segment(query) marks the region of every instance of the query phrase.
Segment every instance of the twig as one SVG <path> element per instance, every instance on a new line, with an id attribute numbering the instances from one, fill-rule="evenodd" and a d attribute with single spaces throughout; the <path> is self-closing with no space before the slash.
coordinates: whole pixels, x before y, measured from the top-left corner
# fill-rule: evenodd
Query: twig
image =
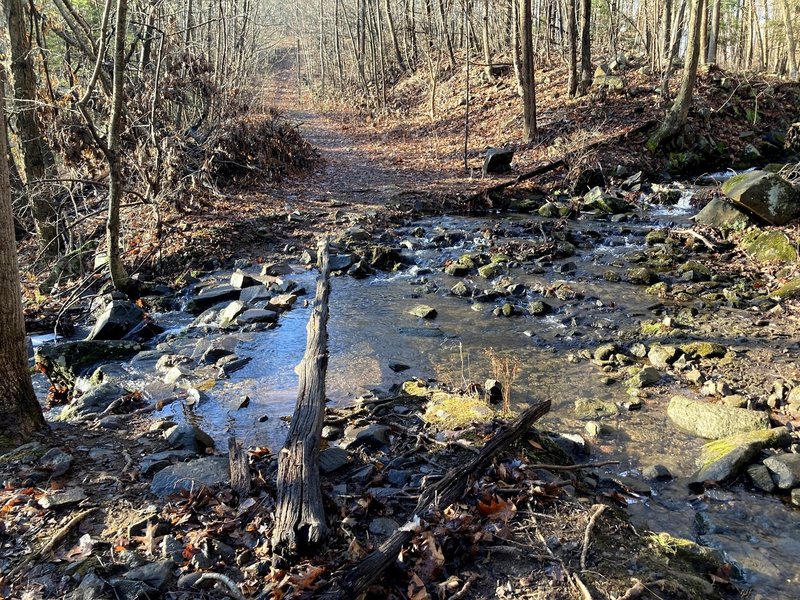
<path id="1" fill-rule="evenodd" d="M 228 595 L 236 600 L 246 600 L 245 598 L 239 590 L 235 582 L 225 575 L 216 573 L 208 572 L 199 577 L 194 583 L 194 587 L 198 587 L 202 583 L 210 581 L 218 582 L 224 584 L 228 589 Z"/>
<path id="2" fill-rule="evenodd" d="M 697 232 L 687 229 L 674 229 L 674 233 L 691 236 L 700 241 L 710 250 L 715 251 L 717 247 L 710 241 L 705 237 Z"/>
<path id="3" fill-rule="evenodd" d="M 459 590 L 454 594 L 450 596 L 448 600 L 459 600 L 465 597 L 470 590 L 473 584 L 478 578 L 477 574 L 473 573 Z"/>
<path id="4" fill-rule="evenodd" d="M 581 552 L 580 561 L 581 570 L 585 570 L 591 535 L 593 529 L 599 516 L 607 509 L 607 505 L 603 504 L 595 504 L 592 508 L 592 512 L 585 530 L 583 540 L 583 547 Z"/>
<path id="5" fill-rule="evenodd" d="M 623 596 L 619 597 L 619 600 L 635 600 L 640 597 L 643 592 L 646 591 L 646 587 L 638 580 L 634 580 L 635 582 L 633 586 L 627 590 Z"/>
<path id="6" fill-rule="evenodd" d="M 584 583 L 577 574 L 574 573 L 571 575 L 583 599 L 584 600 L 594 600 L 590 592 Z"/>

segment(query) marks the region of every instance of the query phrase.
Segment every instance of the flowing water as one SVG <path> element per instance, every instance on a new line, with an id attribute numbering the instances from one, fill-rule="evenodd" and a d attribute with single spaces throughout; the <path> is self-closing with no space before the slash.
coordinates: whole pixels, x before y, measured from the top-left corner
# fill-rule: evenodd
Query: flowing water
<path id="1" fill-rule="evenodd" d="M 653 318 L 657 297 L 645 294 L 643 286 L 603 281 L 602 273 L 623 256 L 644 247 L 644 232 L 656 224 L 687 223 L 688 194 L 679 208 L 652 210 L 633 223 L 581 220 L 568 224 L 577 237 L 578 255 L 536 268 L 511 268 L 509 278 L 534 290 L 552 288 L 561 280 L 581 295 L 573 299 L 546 298 L 556 310 L 549 317 L 498 317 L 491 314 L 498 302 L 475 303 L 448 293 L 457 280 L 441 272 L 445 260 L 487 247 L 485 231 L 493 231 L 493 244 L 542 237 L 539 217 L 453 218 L 427 219 L 413 224 L 422 228 L 423 237 L 414 237 L 410 228 L 395 232 L 408 243 L 407 258 L 414 266 L 400 273 L 359 280 L 339 276 L 332 281 L 329 331 L 331 351 L 326 390 L 331 401 L 340 405 L 377 390 L 387 392 L 392 385 L 417 376 L 460 385 L 462 381 L 480 381 L 489 376 L 488 347 L 519 358 L 523 367 L 513 389 L 512 403 L 518 408 L 543 398 L 551 398 L 554 407 L 541 426 L 564 433 L 582 433 L 584 424 L 574 416 L 573 404 L 579 397 L 623 402 L 631 400 L 623 386 L 603 384 L 601 370 L 589 361 L 569 362 L 566 355 L 616 338 L 617 330 L 636 327 L 641 320 Z M 643 410 L 627 412 L 606 423 L 611 431 L 591 447 L 595 457 L 619 460 L 618 472 L 637 474 L 646 465 L 664 463 L 677 478 L 673 482 L 655 485 L 653 496 L 634 502 L 630 507 L 635 523 L 719 548 L 742 569 L 747 583 L 770 598 L 794 598 L 794 586 L 799 583 L 797 559 L 800 554 L 800 513 L 783 505 L 778 499 L 736 487 L 729 491 L 715 490 L 700 497 L 689 495 L 684 480 L 694 471 L 702 440 L 678 432 L 668 423 L 665 412 L 668 396 L 646 398 Z M 292 414 L 298 379 L 293 369 L 303 355 L 308 307 L 298 306 L 282 316 L 278 327 L 264 332 L 227 334 L 236 340 L 236 353 L 253 360 L 205 393 L 199 405 L 189 410 L 179 401 L 168 406 L 158 416 L 187 416 L 222 443 L 231 431 L 250 445 L 279 446 L 288 426 L 280 417 Z M 181 312 L 161 315 L 160 322 L 171 327 L 163 342 L 171 351 L 195 355 L 221 334 L 188 327 L 193 317 Z M 129 363 L 130 380 L 153 399 L 166 399 L 174 393 L 141 363 Z M 438 318 L 424 322 L 408 312 L 420 302 L 435 307 Z M 299 268 L 291 278 L 313 295 L 315 273 Z M 431 240 L 443 231 L 463 231 L 463 238 L 444 245 Z M 521 308 L 541 295 L 534 293 L 515 300 Z M 394 362 L 411 367 L 399 374 L 389 367 Z M 249 407 L 237 409 L 243 395 L 250 397 Z"/>

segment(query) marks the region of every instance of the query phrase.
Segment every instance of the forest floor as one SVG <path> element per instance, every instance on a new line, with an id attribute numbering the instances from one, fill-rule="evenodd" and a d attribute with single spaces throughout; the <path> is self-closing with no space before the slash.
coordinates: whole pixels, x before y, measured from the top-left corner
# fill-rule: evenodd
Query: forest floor
<path id="1" fill-rule="evenodd" d="M 274 501 L 274 455 L 267 449 L 252 448 L 253 494 L 238 499 L 226 485 L 185 493 L 164 503 L 148 494 L 152 479 L 136 459 L 163 449 L 161 426 L 145 413 L 122 414 L 116 420 L 52 423 L 52 431 L 20 453 L 0 460 L 3 477 L 0 563 L 4 574 L 0 594 L 9 598 L 173 598 L 314 598 L 336 568 L 359 561 L 382 534 L 375 522 L 388 517 L 403 521 L 416 497 L 379 498 L 361 491 L 334 505 L 330 500 L 331 515 L 346 525 L 332 534 L 328 550 L 293 566 L 271 562 L 268 544 Z M 284 72 L 264 101 L 285 109 L 320 153 L 319 161 L 309 172 L 262 188 L 228 193 L 203 209 L 170 217 L 163 259 L 176 286 L 190 273 L 231 266 L 237 258 L 260 262 L 296 257 L 319 237 L 357 226 L 375 237 L 424 213 L 456 212 L 472 207 L 465 201 L 490 183 L 480 178 L 481 155 L 488 145 L 505 146 L 519 126 L 513 89 L 507 79 L 474 89 L 476 112 L 468 174 L 459 158 L 463 128 L 458 77 L 443 83 L 441 112 L 450 116 L 433 124 L 420 113 L 422 80 L 408 82 L 391 114 L 369 121 L 337 106 L 323 112 L 306 101 L 297 109 L 292 78 Z M 635 530 L 618 506 L 599 514 L 597 504 L 623 505 L 632 488 L 596 489 L 597 480 L 586 481 L 579 470 L 541 467 L 562 460 L 548 453 L 534 434 L 481 473 L 465 500 L 418 532 L 413 545 L 373 593 L 375 598 L 610 598 L 693 598 L 738 595 L 733 569 L 719 555 L 694 544 Z M 549 143 L 518 148 L 517 172 L 564 153 L 574 158 L 575 172 L 619 164 L 656 173 L 662 169 L 641 151 L 644 137 L 587 155 L 580 149 L 594 137 L 575 144 L 556 140 L 559 131 L 591 130 L 601 137 L 618 133 L 658 115 L 643 80 L 631 73 L 632 91 L 618 99 L 617 109 L 591 99 L 571 102 L 568 114 L 560 106 L 555 79 L 542 78 L 542 134 Z M 762 396 L 777 375 L 799 380 L 793 343 L 800 329 L 796 302 L 764 315 L 737 309 L 699 316 L 696 332 L 711 340 L 722 330 L 761 339 L 750 351 L 748 364 L 703 363 L 716 378 L 726 377 L 738 391 Z M 798 271 L 759 265 L 731 246 L 709 252 L 702 243 L 681 238 L 688 251 L 743 285 L 744 295 L 786 281 Z M 417 448 L 420 434 L 389 408 L 357 407 L 328 415 L 339 424 L 358 415 L 364 425 L 391 425 L 394 451 L 398 456 Z M 422 453 L 418 462 L 440 467 L 463 464 L 474 452 L 450 445 L 447 450 Z M 736 153 L 751 136 L 740 137 L 733 114 L 723 127 L 709 124 Z M 354 470 L 324 479 L 325 491 L 332 495 L 341 480 L 356 481 Z M 55 506 L 47 498 L 79 487 L 83 496 Z M 785 111 L 781 104 L 768 109 L 764 131 L 776 126 Z M 721 86 L 713 92 L 717 107 L 742 105 L 753 100 L 727 101 Z M 401 403 L 412 414 L 425 410 L 420 400 L 408 395 Z M 199 581 L 200 573 L 225 573 L 227 580 Z M 63 448 L 69 456 L 41 457 L 52 446 Z M 797 423 L 796 415 L 774 412 L 777 422 Z M 361 452 L 359 466 L 375 464 L 369 452 Z M 701 81 L 701 90 L 718 85 L 719 78 Z M 488 437 L 499 425 L 491 423 L 482 434 Z M 795 241 L 797 227 L 782 228 Z M 589 125 L 574 116 L 582 114 L 591 119 Z"/>

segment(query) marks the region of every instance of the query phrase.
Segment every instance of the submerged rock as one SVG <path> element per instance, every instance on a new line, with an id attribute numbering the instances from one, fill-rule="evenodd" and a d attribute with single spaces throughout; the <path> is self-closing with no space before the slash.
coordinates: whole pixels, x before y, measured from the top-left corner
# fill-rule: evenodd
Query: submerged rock
<path id="1" fill-rule="evenodd" d="M 619 409 L 614 402 L 593 399 L 581 398 L 574 402 L 574 407 L 577 417 L 581 419 L 594 419 L 618 415 Z"/>
<path id="2" fill-rule="evenodd" d="M 800 217 L 800 193 L 786 180 L 779 175 L 762 171 L 754 171 L 734 176 L 723 184 L 722 191 L 733 203 L 757 215 L 771 224 L 780 226 Z"/>
<path id="3" fill-rule="evenodd" d="M 674 396 L 670 401 L 667 411 L 668 416 L 675 426 L 693 435 L 710 439 L 718 439 L 752 431 L 769 429 L 769 418 L 767 413 L 731 407 L 725 405 L 693 400 L 682 396 Z"/>
<path id="4" fill-rule="evenodd" d="M 763 449 L 774 447 L 787 447 L 791 442 L 791 435 L 784 427 L 764 430 L 754 431 L 723 438 L 705 445 L 701 455 L 701 466 L 697 473 L 690 479 L 690 486 L 701 486 L 705 481 L 726 482 L 734 478 L 754 460 Z"/>

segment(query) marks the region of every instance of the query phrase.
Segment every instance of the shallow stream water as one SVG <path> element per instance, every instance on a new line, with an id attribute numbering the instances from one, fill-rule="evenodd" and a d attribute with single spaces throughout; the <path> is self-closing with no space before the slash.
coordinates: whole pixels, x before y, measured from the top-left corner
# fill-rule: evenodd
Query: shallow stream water
<path id="1" fill-rule="evenodd" d="M 386 393 L 392 386 L 415 376 L 457 384 L 463 381 L 481 381 L 490 375 L 487 348 L 518 357 L 523 367 L 512 391 L 512 404 L 519 409 L 542 398 L 551 398 L 554 407 L 541 426 L 562 433 L 584 433 L 584 422 L 575 418 L 574 400 L 588 398 L 625 402 L 630 399 L 623 385 L 605 385 L 602 371 L 589 361 L 569 362 L 566 355 L 616 339 L 617 330 L 637 326 L 640 321 L 653 318 L 657 298 L 644 292 L 644 286 L 604 281 L 601 274 L 624 255 L 644 247 L 644 233 L 655 225 L 687 224 L 688 208 L 685 201 L 680 208 L 650 210 L 630 224 L 587 219 L 568 224 L 578 237 L 578 255 L 536 268 L 514 268 L 508 275 L 513 282 L 546 289 L 563 280 L 583 297 L 572 300 L 547 299 L 557 310 L 550 316 L 495 317 L 492 312 L 498 302 L 477 303 L 448 294 L 458 280 L 441 272 L 446 259 L 483 249 L 488 243 L 481 230 L 501 228 L 492 243 L 537 237 L 543 219 L 533 216 L 426 219 L 413 224 L 425 233 L 415 238 L 410 227 L 396 233 L 413 247 L 404 253 L 415 266 L 398 273 L 359 280 L 339 276 L 332 281 L 329 332 L 331 349 L 326 392 L 333 403 L 345 404 L 376 389 Z M 672 482 L 654 485 L 654 494 L 632 503 L 630 509 L 636 524 L 720 548 L 739 567 L 754 590 L 770 598 L 794 598 L 799 581 L 800 514 L 774 497 L 750 492 L 740 486 L 696 496 L 689 494 L 684 479 L 693 473 L 703 440 L 679 432 L 668 423 L 665 411 L 669 396 L 646 398 L 642 410 L 627 412 L 605 423 L 610 432 L 592 444 L 593 458 L 619 460 L 618 472 L 637 474 L 646 465 L 664 463 L 677 478 Z M 253 359 L 243 368 L 205 392 L 201 403 L 189 412 L 180 401 L 167 406 L 158 416 L 188 417 L 213 436 L 222 448 L 231 431 L 250 445 L 279 447 L 288 425 L 280 417 L 292 414 L 298 382 L 294 369 L 303 354 L 308 307 L 299 306 L 281 316 L 278 328 L 258 333 L 221 334 L 189 328 L 193 317 L 181 312 L 160 315 L 159 322 L 169 327 L 170 351 L 191 354 L 216 337 L 232 334 L 237 341 L 236 354 Z M 127 365 L 131 380 L 153 399 L 168 398 L 173 392 L 142 365 Z M 433 245 L 430 237 L 443 230 L 464 232 L 464 239 L 444 247 Z M 291 278 L 313 295 L 315 273 L 299 267 Z M 439 314 L 433 321 L 422 321 L 408 312 L 420 303 L 434 307 Z M 564 263 L 574 263 L 575 272 L 555 273 Z M 410 369 L 396 374 L 389 363 L 407 364 Z M 237 409 L 243 395 L 250 397 L 249 407 Z M 519 298 L 521 308 L 531 298 Z"/>

